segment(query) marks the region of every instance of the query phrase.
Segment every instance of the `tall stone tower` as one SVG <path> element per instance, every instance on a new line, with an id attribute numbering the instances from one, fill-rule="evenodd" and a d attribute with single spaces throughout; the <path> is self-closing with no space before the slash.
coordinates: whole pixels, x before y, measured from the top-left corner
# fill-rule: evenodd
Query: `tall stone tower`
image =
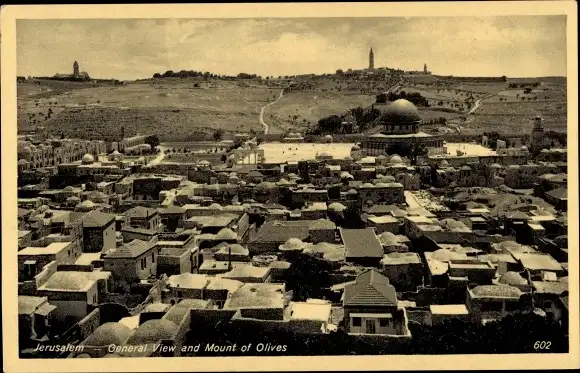
<path id="1" fill-rule="evenodd" d="M 540 150 L 539 149 L 543 143 L 544 137 L 543 118 L 539 115 L 534 118 L 534 125 L 532 133 L 532 142 L 531 147 L 532 151 Z"/>
<path id="2" fill-rule="evenodd" d="M 424 72 L 425 74 L 429 72 L 428 71 L 426 63 L 424 65 Z"/>
<path id="3" fill-rule="evenodd" d="M 75 76 L 79 76 L 80 74 L 79 69 L 79 65 L 77 61 L 74 61 L 73 66 L 73 75 Z"/>
<path id="4" fill-rule="evenodd" d="M 372 47 L 372 45 L 370 50 L 369 57 L 369 70 L 373 70 L 374 68 L 374 53 Z"/>

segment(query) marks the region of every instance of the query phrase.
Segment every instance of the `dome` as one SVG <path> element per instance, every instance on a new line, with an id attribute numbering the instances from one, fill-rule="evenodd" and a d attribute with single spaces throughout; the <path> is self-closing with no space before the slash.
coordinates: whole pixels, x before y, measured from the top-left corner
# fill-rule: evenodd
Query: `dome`
<path id="1" fill-rule="evenodd" d="M 417 107 L 409 101 L 404 99 L 398 99 L 388 105 L 383 116 L 383 120 L 387 122 L 396 123 L 418 123 L 421 119 Z"/>
<path id="2" fill-rule="evenodd" d="M 328 206 L 328 210 L 331 211 L 341 212 L 345 210 L 346 210 L 346 206 L 338 202 L 333 202 Z"/>
<path id="3" fill-rule="evenodd" d="M 499 169 L 503 167 L 497 163 L 494 163 L 489 166 L 490 168 Z"/>
<path id="4" fill-rule="evenodd" d="M 290 132 L 288 135 L 288 137 L 292 138 L 297 137 L 295 133 Z"/>
<path id="5" fill-rule="evenodd" d="M 27 146 L 25 146 L 22 151 L 22 153 L 30 153 L 32 152 L 31 147 Z"/>
<path id="6" fill-rule="evenodd" d="M 216 234 L 215 239 L 218 240 L 236 240 L 237 238 L 237 234 L 229 228 L 223 228 Z"/>
<path id="7" fill-rule="evenodd" d="M 363 188 L 374 188 L 374 185 L 371 183 L 370 183 L 366 182 L 368 183 L 364 183 L 360 186 Z"/>
<path id="8" fill-rule="evenodd" d="M 115 149 L 111 154 L 111 155 L 116 156 L 120 155 L 120 152 L 119 154 L 118 150 Z"/>
<path id="9" fill-rule="evenodd" d="M 380 156 L 376 157 L 376 160 L 385 160 L 388 158 L 384 155 L 378 155 Z"/>
<path id="10" fill-rule="evenodd" d="M 155 343 L 163 339 L 168 340 L 173 339 L 178 330 L 177 324 L 165 319 L 155 319 L 153 320 L 149 320 L 140 325 L 126 343 L 129 345 L 137 345 Z"/>
<path id="11" fill-rule="evenodd" d="M 70 192 L 75 190 L 75 188 L 69 185 L 70 186 L 66 186 L 64 189 L 63 187 L 63 191 Z"/>
<path id="12" fill-rule="evenodd" d="M 470 171 L 472 170 L 471 167 L 467 166 L 469 165 L 465 165 L 461 167 L 460 170 L 465 171 Z"/>
<path id="13" fill-rule="evenodd" d="M 439 162 L 439 167 L 440 167 L 444 168 L 449 167 L 449 162 L 446 160 L 444 159 Z"/>
<path id="14" fill-rule="evenodd" d="M 527 285 L 527 281 L 518 273 L 513 271 L 509 271 L 505 273 L 504 273 L 499 280 L 499 283 L 503 284 L 516 286 L 519 285 Z"/>
<path id="15" fill-rule="evenodd" d="M 357 151 L 361 149 L 359 145 L 355 144 L 351 149 L 351 151 Z"/>
<path id="16" fill-rule="evenodd" d="M 209 161 L 205 160 L 201 160 L 196 163 L 199 165 L 210 165 L 211 163 Z"/>
<path id="17" fill-rule="evenodd" d="M 28 165 L 29 163 L 28 161 L 24 159 L 20 159 L 18 162 L 18 165 Z"/>
<path id="18" fill-rule="evenodd" d="M 213 203 L 207 208 L 217 210 L 222 210 L 222 206 L 216 203 Z"/>
<path id="19" fill-rule="evenodd" d="M 261 191 L 274 189 L 276 188 L 276 184 L 272 182 L 261 182 L 263 183 L 259 183 L 255 188 L 257 190 Z"/>
<path id="20" fill-rule="evenodd" d="M 297 250 L 302 250 L 306 245 L 304 242 L 297 238 L 291 238 L 285 242 L 285 243 L 279 246 L 280 250 L 284 251 Z"/>
<path id="21" fill-rule="evenodd" d="M 324 138 L 328 140 L 332 140 L 332 136 L 330 135 L 326 135 Z"/>
<path id="22" fill-rule="evenodd" d="M 359 193 L 354 189 L 350 189 L 347 191 L 347 195 L 356 195 Z"/>
<path id="23" fill-rule="evenodd" d="M 528 151 L 528 147 L 526 146 L 521 146 L 520 150 L 523 151 Z"/>
<path id="24" fill-rule="evenodd" d="M 283 178 L 282 178 L 275 184 L 282 186 L 282 185 L 286 185 L 291 184 L 287 179 Z"/>
<path id="25" fill-rule="evenodd" d="M 132 335 L 132 331 L 129 327 L 117 322 L 107 322 L 100 326 L 80 344 L 82 345 L 91 346 L 121 345 Z"/>
<path id="26" fill-rule="evenodd" d="M 402 158 L 398 155 L 394 154 L 394 156 L 393 154 L 389 160 L 389 164 L 399 164 L 403 163 L 403 162 Z"/>
<path id="27" fill-rule="evenodd" d="M 398 242 L 396 237 L 394 233 L 388 232 L 383 232 L 385 233 L 381 233 L 378 237 L 382 245 L 385 246 L 396 245 Z"/>
<path id="28" fill-rule="evenodd" d="M 94 208 L 95 206 L 95 205 L 92 201 L 88 200 L 86 200 L 84 201 L 78 205 L 78 207 L 85 208 Z"/>
<path id="29" fill-rule="evenodd" d="M 94 162 L 94 157 L 90 154 L 85 154 L 82 158 L 82 163 L 85 164 L 89 164 Z"/>
<path id="30" fill-rule="evenodd" d="M 40 212 L 38 213 L 43 213 L 49 210 L 50 209 L 49 206 L 45 205 L 41 205 L 38 210 Z"/>
<path id="31" fill-rule="evenodd" d="M 321 153 L 317 156 L 322 157 L 332 157 L 332 155 L 331 154 L 327 152 L 322 152 L 324 153 Z"/>

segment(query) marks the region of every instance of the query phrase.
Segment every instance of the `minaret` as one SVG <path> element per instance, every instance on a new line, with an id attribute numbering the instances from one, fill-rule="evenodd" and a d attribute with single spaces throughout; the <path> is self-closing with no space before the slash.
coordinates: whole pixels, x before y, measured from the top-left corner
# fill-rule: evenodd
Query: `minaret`
<path id="1" fill-rule="evenodd" d="M 372 45 L 370 50 L 369 57 L 369 70 L 373 70 L 374 68 L 374 53 L 372 47 Z"/>
<path id="2" fill-rule="evenodd" d="M 544 138 L 543 118 L 539 115 L 534 118 L 534 125 L 532 133 L 532 142 L 531 146 L 532 150 L 536 150 L 540 148 Z"/>
<path id="3" fill-rule="evenodd" d="M 425 62 L 424 67 L 424 73 L 427 74 L 428 72 L 427 66 Z"/>
<path id="4" fill-rule="evenodd" d="M 77 61 L 74 61 L 73 66 L 73 74 L 74 76 L 78 76 L 80 75 L 79 70 L 79 65 Z"/>

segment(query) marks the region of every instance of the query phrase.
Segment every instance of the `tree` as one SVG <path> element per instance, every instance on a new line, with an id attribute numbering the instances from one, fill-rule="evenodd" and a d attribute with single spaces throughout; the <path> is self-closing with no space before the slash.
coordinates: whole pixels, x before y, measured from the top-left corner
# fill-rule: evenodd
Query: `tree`
<path id="1" fill-rule="evenodd" d="M 213 138 L 216 142 L 221 141 L 221 140 L 223 136 L 224 131 L 221 129 L 217 129 L 213 134 Z"/>
<path id="2" fill-rule="evenodd" d="M 160 143 L 160 141 L 157 135 L 155 133 L 154 135 L 148 136 L 146 140 L 145 139 L 145 143 L 150 145 L 152 150 L 154 150 Z"/>

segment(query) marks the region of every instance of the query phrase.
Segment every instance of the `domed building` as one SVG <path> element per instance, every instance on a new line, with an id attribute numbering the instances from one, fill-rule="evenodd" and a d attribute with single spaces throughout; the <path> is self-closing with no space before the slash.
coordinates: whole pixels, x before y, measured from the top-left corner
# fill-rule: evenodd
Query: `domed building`
<path id="1" fill-rule="evenodd" d="M 417 107 L 409 101 L 404 99 L 397 99 L 387 106 L 382 115 L 381 120 L 384 127 L 383 132 L 362 138 L 361 149 L 364 156 L 374 156 L 385 155 L 388 147 L 396 143 L 407 143 L 412 142 L 424 145 L 430 155 L 441 154 L 445 153 L 442 136 L 433 135 L 420 131 L 420 126 L 421 118 Z"/>

